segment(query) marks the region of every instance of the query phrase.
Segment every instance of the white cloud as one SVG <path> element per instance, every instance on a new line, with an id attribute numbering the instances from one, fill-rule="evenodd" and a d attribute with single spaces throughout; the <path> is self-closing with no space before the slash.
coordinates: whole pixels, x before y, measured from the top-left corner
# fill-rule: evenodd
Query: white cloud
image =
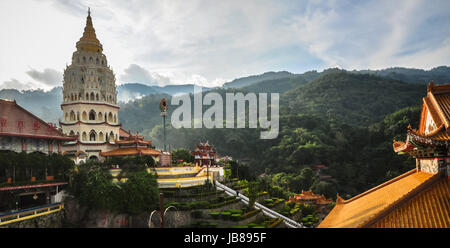
<path id="1" fill-rule="evenodd" d="M 62 73 L 55 70 L 54 69 L 46 68 L 43 72 L 37 71 L 39 70 L 32 69 L 26 72 L 26 74 L 30 76 L 31 78 L 48 86 L 55 86 L 62 85 L 62 82 L 63 78 Z"/>
<path id="2" fill-rule="evenodd" d="M 114 68 L 118 84 L 132 81 L 151 84 L 184 84 L 197 81 L 209 86 L 218 86 L 225 80 L 272 71 L 289 70 L 294 73 L 314 69 L 318 70 L 338 65 L 346 69 L 378 69 L 395 66 L 406 66 L 420 68 L 450 64 L 448 53 L 448 38 L 450 34 L 450 19 L 447 12 L 450 7 L 450 1 L 433 1 L 415 0 L 393 1 L 388 0 L 374 1 L 280 1 L 276 0 L 240 1 L 235 0 L 223 1 L 191 0 L 150 1 L 90 0 L 69 1 L 53 0 L 41 1 L 25 0 L 21 1 L 1 0 L 0 5 L 0 29 L 9 35 L 0 40 L 0 82 L 11 81 L 11 77 L 22 83 L 29 81 L 28 75 L 33 74 L 36 85 L 47 87 L 54 81 L 47 70 L 61 71 L 65 64 L 71 62 L 71 55 L 75 50 L 75 44 L 82 34 L 89 5 L 97 36 L 102 43 L 110 65 Z"/>
<path id="3" fill-rule="evenodd" d="M 165 85 L 170 84 L 170 80 L 169 78 L 159 74 L 150 72 L 144 68 L 136 64 L 132 64 L 127 68 L 125 69 L 123 74 L 120 75 L 120 79 L 121 83 L 140 83 L 150 85 Z"/>
<path id="4" fill-rule="evenodd" d="M 22 90 L 26 90 L 42 88 L 41 85 L 30 82 L 26 83 L 23 83 L 18 80 L 13 78 L 13 79 L 6 81 L 0 84 L 0 89 L 15 89 L 20 91 Z"/>

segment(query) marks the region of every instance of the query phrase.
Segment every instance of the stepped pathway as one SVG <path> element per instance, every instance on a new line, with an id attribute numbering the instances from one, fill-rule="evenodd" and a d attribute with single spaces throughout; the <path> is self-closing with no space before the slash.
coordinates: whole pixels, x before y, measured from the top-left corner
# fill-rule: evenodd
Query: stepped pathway
<path id="1" fill-rule="evenodd" d="M 257 202 L 255 202 L 255 208 L 257 209 L 261 209 L 262 213 L 272 218 L 282 218 L 286 226 L 293 228 L 305 228 L 303 225 L 276 212 L 268 208 Z M 236 191 L 222 184 L 217 181 L 215 181 L 216 188 L 220 190 L 224 190 L 225 193 L 231 196 L 236 196 Z M 239 194 L 238 196 L 241 200 L 243 202 L 248 205 L 249 200 L 248 197 L 244 196 L 243 194 Z"/>

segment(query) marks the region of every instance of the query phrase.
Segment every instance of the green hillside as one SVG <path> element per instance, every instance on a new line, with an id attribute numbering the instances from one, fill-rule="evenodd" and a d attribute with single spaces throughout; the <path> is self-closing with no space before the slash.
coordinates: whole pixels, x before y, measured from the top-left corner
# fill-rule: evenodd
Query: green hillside
<path id="1" fill-rule="evenodd" d="M 421 99 L 426 93 L 426 85 L 410 84 L 398 81 L 365 74 L 355 74 L 340 70 L 333 70 L 323 74 L 318 78 L 306 84 L 289 91 L 283 95 L 283 104 L 288 107 L 291 114 L 304 113 L 321 116 L 329 121 L 336 121 L 350 124 L 367 125 L 380 120 L 386 115 L 404 107 L 421 104 Z"/>
<path id="2" fill-rule="evenodd" d="M 345 196 L 355 195 L 414 167 L 414 162 L 408 156 L 399 156 L 392 151 L 392 139 L 403 139 L 407 125 L 417 126 L 420 115 L 421 98 L 427 93 L 424 85 L 411 84 L 370 75 L 360 75 L 339 70 L 329 70 L 310 82 L 300 79 L 270 80 L 259 83 L 255 91 L 268 92 L 274 89 L 270 83 L 285 85 L 283 89 L 298 86 L 281 94 L 280 113 L 280 132 L 278 138 L 271 140 L 259 140 L 260 129 L 173 129 L 168 123 L 167 142 L 171 149 L 182 148 L 191 149 L 201 141 L 208 141 L 215 146 L 220 155 L 230 155 L 234 158 L 249 165 L 254 175 L 265 173 L 271 175 L 285 175 L 287 181 L 301 188 L 295 182 L 301 174 L 302 169 L 319 164 L 324 164 L 329 167 L 326 174 L 332 177 L 329 181 L 318 181 L 311 187 L 333 198 L 337 192 Z M 123 106 L 120 111 L 121 120 L 126 128 L 139 131 L 147 137 L 152 139 L 155 146 L 162 147 L 162 122 L 157 105 L 162 95 L 150 95 Z M 228 92 L 235 92 L 235 89 L 221 90 L 214 90 L 222 95 Z M 251 86 L 237 91 L 248 92 Z M 290 189 L 299 193 L 302 188 Z M 173 111 L 176 106 L 169 106 L 169 110 Z"/>

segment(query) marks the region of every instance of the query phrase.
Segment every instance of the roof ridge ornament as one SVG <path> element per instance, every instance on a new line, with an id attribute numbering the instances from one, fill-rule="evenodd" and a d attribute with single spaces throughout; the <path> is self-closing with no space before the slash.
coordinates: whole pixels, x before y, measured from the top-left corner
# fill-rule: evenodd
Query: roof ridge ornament
<path id="1" fill-rule="evenodd" d="M 432 81 L 428 84 L 427 89 L 427 91 L 430 92 L 432 91 L 434 86 L 434 82 Z"/>

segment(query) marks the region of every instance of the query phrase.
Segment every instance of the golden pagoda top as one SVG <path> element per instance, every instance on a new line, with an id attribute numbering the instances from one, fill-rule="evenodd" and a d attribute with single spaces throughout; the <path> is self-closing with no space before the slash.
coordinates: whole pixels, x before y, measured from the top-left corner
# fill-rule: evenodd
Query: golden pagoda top
<path id="1" fill-rule="evenodd" d="M 90 7 L 88 10 L 88 14 L 86 22 L 86 26 L 85 26 L 83 35 L 80 39 L 76 44 L 77 49 L 87 51 L 100 52 L 100 54 L 103 50 L 102 45 L 99 41 L 96 36 L 94 27 L 93 26 L 92 19 L 90 15 Z"/>

